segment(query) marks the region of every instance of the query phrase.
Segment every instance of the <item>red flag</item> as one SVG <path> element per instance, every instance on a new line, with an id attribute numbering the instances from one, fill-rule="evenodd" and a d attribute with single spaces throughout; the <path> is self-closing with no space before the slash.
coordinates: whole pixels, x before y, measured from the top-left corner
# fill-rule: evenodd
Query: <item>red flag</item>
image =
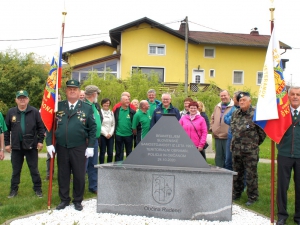
<path id="1" fill-rule="evenodd" d="M 52 129 L 53 121 L 55 110 L 55 102 L 57 102 L 58 93 L 57 84 L 58 75 L 57 74 L 57 65 L 55 61 L 54 56 L 51 63 L 51 66 L 46 83 L 40 111 L 41 117 L 47 130 L 49 131 Z"/>

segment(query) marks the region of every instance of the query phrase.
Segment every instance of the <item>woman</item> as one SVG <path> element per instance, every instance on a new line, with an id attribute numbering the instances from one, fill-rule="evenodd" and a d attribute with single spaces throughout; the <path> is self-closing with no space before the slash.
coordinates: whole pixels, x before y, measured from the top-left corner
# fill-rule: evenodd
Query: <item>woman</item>
<path id="1" fill-rule="evenodd" d="M 101 101 L 101 112 L 102 124 L 101 128 L 100 145 L 100 151 L 99 160 L 100 164 L 103 164 L 104 162 L 106 150 L 107 150 L 107 155 L 108 155 L 107 159 L 107 163 L 108 163 L 112 162 L 113 154 L 113 150 L 114 140 L 113 136 L 115 127 L 115 122 L 114 115 L 110 109 L 109 110 L 111 103 L 110 99 L 106 98 Z"/>
<path id="2" fill-rule="evenodd" d="M 203 102 L 199 101 L 197 102 L 199 106 L 198 110 L 200 114 L 205 120 L 207 126 L 207 130 L 209 130 L 210 126 L 209 118 L 208 117 L 205 112 L 205 107 Z"/>
<path id="3" fill-rule="evenodd" d="M 179 121 L 179 122 L 198 150 L 202 155 L 205 160 L 206 160 L 204 147 L 206 143 L 207 131 L 207 127 L 206 123 L 204 119 L 201 115 L 198 114 L 198 110 L 199 106 L 197 102 L 193 101 L 189 104 L 189 114 L 184 115 Z"/>
<path id="4" fill-rule="evenodd" d="M 139 108 L 139 101 L 137 99 L 133 99 L 131 102 L 131 104 L 135 106 L 135 107 L 136 112 Z"/>

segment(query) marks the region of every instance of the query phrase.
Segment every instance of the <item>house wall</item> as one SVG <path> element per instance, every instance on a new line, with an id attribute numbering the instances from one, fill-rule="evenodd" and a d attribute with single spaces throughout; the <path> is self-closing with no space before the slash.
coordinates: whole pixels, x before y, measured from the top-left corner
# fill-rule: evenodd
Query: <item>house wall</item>
<path id="1" fill-rule="evenodd" d="M 244 86 L 254 91 L 258 92 L 259 88 L 257 84 L 257 72 L 262 70 L 266 53 L 266 48 L 243 47 L 235 46 L 226 46 L 189 44 L 189 83 L 192 83 L 192 71 L 200 66 L 200 70 L 204 70 L 204 83 L 215 82 L 221 88 L 226 89 L 229 85 L 241 90 Z M 165 82 L 185 82 L 185 41 L 157 28 L 153 28 L 148 24 L 144 23 L 139 26 L 128 29 L 122 33 L 121 46 L 121 78 L 124 79 L 130 76 L 132 66 L 149 67 L 160 67 L 165 68 Z M 166 44 L 166 55 L 148 55 L 148 49 L 149 44 Z M 244 71 L 244 83 L 240 85 L 233 85 L 233 70 Z M 204 47 L 215 47 L 215 58 L 204 58 Z M 215 69 L 215 77 L 211 78 L 209 76 L 210 69 Z"/>
<path id="2" fill-rule="evenodd" d="M 90 61 L 100 58 L 110 55 L 112 55 L 115 50 L 116 52 L 116 49 L 112 47 L 104 45 L 102 45 L 89 49 L 85 50 L 71 54 L 68 61 L 70 65 L 70 66 L 74 66 L 80 64 Z"/>

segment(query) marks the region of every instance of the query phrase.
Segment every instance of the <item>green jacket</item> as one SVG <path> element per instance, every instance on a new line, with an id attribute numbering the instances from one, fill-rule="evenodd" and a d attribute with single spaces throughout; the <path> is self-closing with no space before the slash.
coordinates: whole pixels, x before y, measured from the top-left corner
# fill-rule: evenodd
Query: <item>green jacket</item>
<path id="1" fill-rule="evenodd" d="M 93 114 L 92 106 L 79 100 L 78 101 L 72 113 L 70 112 L 68 102 L 67 100 L 58 103 L 58 110 L 56 114 L 56 118 L 57 126 L 55 133 L 56 140 L 56 144 L 67 148 L 71 148 L 87 144 L 87 147 L 94 147 L 95 142 L 96 138 L 96 125 Z M 47 133 L 46 142 L 47 146 L 52 145 L 52 131 Z"/>
<path id="2" fill-rule="evenodd" d="M 298 118 L 297 120 L 292 122 L 292 124 L 285 133 L 279 144 L 277 144 L 278 154 L 279 155 L 287 157 L 296 158 L 300 158 L 300 117 L 298 114 Z"/>

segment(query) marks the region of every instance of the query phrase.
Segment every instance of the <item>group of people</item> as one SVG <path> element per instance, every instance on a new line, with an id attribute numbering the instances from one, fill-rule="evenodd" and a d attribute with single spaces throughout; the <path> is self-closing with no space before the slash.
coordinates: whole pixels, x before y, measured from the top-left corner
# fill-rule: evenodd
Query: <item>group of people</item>
<path id="1" fill-rule="evenodd" d="M 248 198 L 246 205 L 250 206 L 259 199 L 257 165 L 259 158 L 259 146 L 264 140 L 266 135 L 262 129 L 252 121 L 255 110 L 251 104 L 251 98 L 249 93 L 239 91 L 235 92 L 232 100 L 228 91 L 224 90 L 220 92 L 221 102 L 216 105 L 212 114 L 210 123 L 205 111 L 204 103 L 195 101 L 191 98 L 184 99 L 184 110 L 180 112 L 171 102 L 171 95 L 167 93 L 162 94 L 161 101 L 156 98 L 156 91 L 152 89 L 147 92 L 147 99 L 130 101 L 130 93 L 123 91 L 119 102 L 110 111 L 111 101 L 107 97 L 101 100 L 100 107 L 98 103 L 99 89 L 96 85 L 88 85 L 84 90 L 80 90 L 80 83 L 75 80 L 68 80 L 66 84 L 66 100 L 59 101 L 56 119 L 55 144 L 52 139 L 52 131 L 46 131 L 39 112 L 36 108 L 29 105 L 28 91 L 21 90 L 16 93 L 16 106 L 8 110 L 5 120 L 0 112 L 0 160 L 4 160 L 4 150 L 11 152 L 12 174 L 10 192 L 8 198 L 12 198 L 17 195 L 20 181 L 20 176 L 24 159 L 26 159 L 33 182 L 33 190 L 38 197 L 42 197 L 42 184 L 38 168 L 38 152 L 42 150 L 45 136 L 49 158 L 53 157 L 53 153 L 57 154 L 59 194 L 61 202 L 55 209 L 63 209 L 70 204 L 70 178 L 73 173 L 73 202 L 76 210 L 82 210 L 82 203 L 85 186 L 85 174 L 88 174 L 90 192 L 97 193 L 97 170 L 94 166 L 98 163 L 104 163 L 106 152 L 108 163 L 113 161 L 113 151 L 115 143 L 115 162 L 123 160 L 125 147 L 127 158 L 134 147 L 144 138 L 152 127 L 158 122 L 162 115 L 167 113 L 175 116 L 194 144 L 196 149 L 206 158 L 205 153 L 207 133 L 210 129 L 215 140 L 215 162 L 216 166 L 238 172 L 233 181 L 233 200 L 239 199 L 246 186 Z M 295 188 L 296 193 L 300 192 L 300 185 L 298 177 L 300 173 L 300 148 L 298 143 L 300 139 L 299 113 L 300 107 L 300 87 L 291 87 L 288 92 L 291 114 L 293 122 L 278 145 L 278 190 L 277 194 L 278 214 L 278 224 L 284 224 L 288 216 L 286 207 L 287 203 L 287 194 L 292 168 L 294 171 Z M 296 194 L 296 212 L 293 220 L 300 224 L 300 197 Z M 98 159 L 98 148 L 100 148 L 100 153 Z"/>

